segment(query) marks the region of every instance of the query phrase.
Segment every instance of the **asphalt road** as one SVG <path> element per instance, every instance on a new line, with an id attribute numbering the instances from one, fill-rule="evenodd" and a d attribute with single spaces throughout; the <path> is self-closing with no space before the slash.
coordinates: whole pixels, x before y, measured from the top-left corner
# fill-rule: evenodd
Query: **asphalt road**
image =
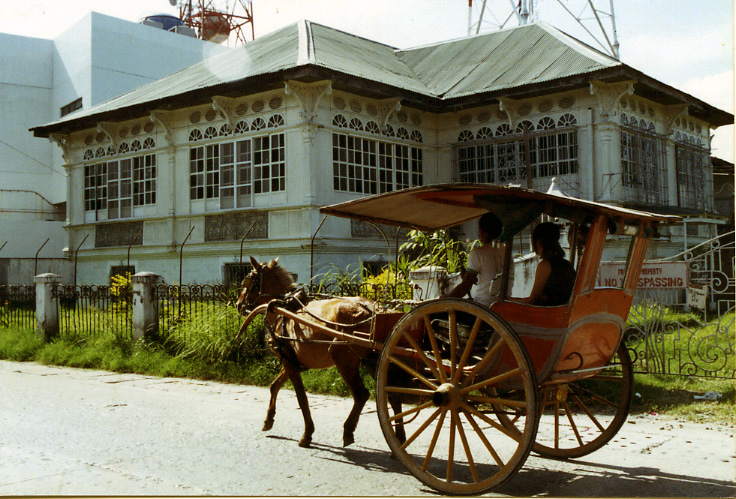
<path id="1" fill-rule="evenodd" d="M 260 431 L 268 400 L 267 388 L 62 368 L 0 361 L 0 495 L 218 495 L 419 496 L 436 495 L 391 459 L 377 420 L 373 402 L 368 402 L 355 435 L 356 443 L 346 449 L 341 446 L 342 424 L 352 402 L 333 397 L 309 396 L 316 428 L 312 449 L 302 449 L 296 445 L 304 427 L 293 392 L 285 390 L 281 392 L 274 429 L 267 433 Z M 575 461 L 557 461 L 531 455 L 519 473 L 504 486 L 488 495 L 575 497 L 733 497 L 736 493 L 736 452 L 733 427 L 690 423 L 650 416 L 631 416 L 617 436 L 603 449 Z"/>

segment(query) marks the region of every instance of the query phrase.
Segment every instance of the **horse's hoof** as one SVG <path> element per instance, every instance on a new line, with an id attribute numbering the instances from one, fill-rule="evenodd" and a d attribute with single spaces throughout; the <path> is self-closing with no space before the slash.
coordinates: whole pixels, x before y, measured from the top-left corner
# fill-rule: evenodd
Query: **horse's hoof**
<path id="1" fill-rule="evenodd" d="M 343 446 L 346 447 L 347 447 L 355 442 L 354 438 L 351 434 L 351 436 L 344 436 Z"/>
<path id="2" fill-rule="evenodd" d="M 303 438 L 299 441 L 298 445 L 303 448 L 309 448 L 311 444 L 311 438 Z"/>
<path id="3" fill-rule="evenodd" d="M 273 421 L 266 421 L 263 426 L 262 429 L 262 431 L 268 431 L 272 429 L 273 425 Z"/>

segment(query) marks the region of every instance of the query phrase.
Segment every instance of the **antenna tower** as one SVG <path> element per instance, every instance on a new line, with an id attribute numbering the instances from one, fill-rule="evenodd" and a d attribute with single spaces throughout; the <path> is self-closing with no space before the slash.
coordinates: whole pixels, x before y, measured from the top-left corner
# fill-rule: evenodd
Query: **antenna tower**
<path id="1" fill-rule="evenodd" d="M 223 6 L 218 6 L 218 0 L 170 0 L 173 6 L 179 5 L 179 18 L 188 26 L 194 29 L 199 39 L 220 43 L 233 41 L 233 45 L 244 44 L 250 39 L 251 41 L 255 38 L 254 31 L 252 1 L 248 0 L 230 0 L 225 2 Z M 227 4 L 232 3 L 232 8 Z M 251 29 L 246 29 L 249 24 Z"/>
<path id="2" fill-rule="evenodd" d="M 617 36 L 613 0 L 468 0 L 468 36 L 541 21 L 545 21 L 569 34 L 597 47 L 610 56 L 620 61 L 619 44 Z"/>

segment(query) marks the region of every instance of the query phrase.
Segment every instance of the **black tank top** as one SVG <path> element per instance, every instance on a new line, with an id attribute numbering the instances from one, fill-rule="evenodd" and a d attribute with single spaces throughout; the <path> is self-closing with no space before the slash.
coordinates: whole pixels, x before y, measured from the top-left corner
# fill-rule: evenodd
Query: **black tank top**
<path id="1" fill-rule="evenodd" d="M 551 271 L 542 293 L 538 305 L 547 306 L 563 305 L 569 301 L 575 281 L 576 273 L 572 264 L 563 257 L 549 259 L 551 266 Z"/>

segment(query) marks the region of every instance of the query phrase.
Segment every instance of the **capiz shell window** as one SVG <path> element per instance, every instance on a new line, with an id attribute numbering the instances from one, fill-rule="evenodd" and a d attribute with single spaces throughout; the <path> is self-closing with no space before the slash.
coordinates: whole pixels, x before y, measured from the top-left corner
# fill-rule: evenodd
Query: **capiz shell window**
<path id="1" fill-rule="evenodd" d="M 156 204 L 156 181 L 157 175 L 155 154 L 147 154 L 140 156 L 84 165 L 84 201 L 85 211 L 93 213 L 95 220 L 129 218 L 135 216 L 132 208 Z"/>
<path id="2" fill-rule="evenodd" d="M 252 195 L 273 192 L 284 191 L 286 187 L 285 133 L 271 134 L 218 143 L 191 147 L 190 152 L 190 200 L 219 200 L 219 209 L 239 208 L 252 206 Z"/>

